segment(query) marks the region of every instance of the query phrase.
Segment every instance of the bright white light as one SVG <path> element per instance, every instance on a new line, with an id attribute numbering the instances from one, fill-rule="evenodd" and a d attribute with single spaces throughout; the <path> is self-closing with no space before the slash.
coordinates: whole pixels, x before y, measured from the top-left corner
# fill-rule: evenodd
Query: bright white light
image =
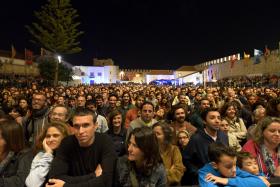
<path id="1" fill-rule="evenodd" d="M 57 56 L 59 64 L 60 62 L 61 64 L 61 56 Z"/>

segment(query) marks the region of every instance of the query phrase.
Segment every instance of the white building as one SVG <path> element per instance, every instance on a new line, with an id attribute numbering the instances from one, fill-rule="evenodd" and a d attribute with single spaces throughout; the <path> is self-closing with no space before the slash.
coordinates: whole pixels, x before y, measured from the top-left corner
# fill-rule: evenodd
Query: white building
<path id="1" fill-rule="evenodd" d="M 115 83 L 118 81 L 117 78 L 119 67 L 117 66 L 74 66 L 73 68 L 74 76 L 73 74 L 73 79 L 76 84 L 81 84 L 79 83 L 86 84 L 90 84 L 88 85 L 94 84 L 111 83 Z"/>

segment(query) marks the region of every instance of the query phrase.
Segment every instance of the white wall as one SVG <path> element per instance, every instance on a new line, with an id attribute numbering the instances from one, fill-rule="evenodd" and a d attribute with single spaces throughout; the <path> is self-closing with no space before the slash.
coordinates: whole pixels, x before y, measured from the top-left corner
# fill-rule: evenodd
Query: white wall
<path id="1" fill-rule="evenodd" d="M 73 67 L 74 75 L 73 77 L 75 80 L 80 79 L 82 84 L 91 84 L 112 83 L 116 83 L 117 79 L 117 76 L 119 67 L 117 66 L 103 66 L 105 67 L 97 66 L 75 66 Z M 83 77 L 80 72 L 84 72 L 85 73 Z"/>
<path id="2" fill-rule="evenodd" d="M 203 82 L 203 75 L 201 73 L 197 72 L 198 73 L 194 73 L 190 75 L 186 76 L 182 78 L 182 83 L 190 83 L 190 82 L 194 84 L 194 85 L 198 84 L 202 84 Z"/>

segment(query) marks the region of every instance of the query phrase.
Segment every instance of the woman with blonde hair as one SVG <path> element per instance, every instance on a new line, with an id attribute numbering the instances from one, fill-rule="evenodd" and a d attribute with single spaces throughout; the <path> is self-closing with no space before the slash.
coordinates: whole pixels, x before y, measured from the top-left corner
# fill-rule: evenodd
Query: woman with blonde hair
<path id="1" fill-rule="evenodd" d="M 255 131 L 253 139 L 247 141 L 242 150 L 250 153 L 255 157 L 256 157 L 260 171 L 267 175 L 268 176 L 280 176 L 280 123 L 280 119 L 278 118 L 270 117 L 266 117 L 258 123 L 255 129 Z"/>

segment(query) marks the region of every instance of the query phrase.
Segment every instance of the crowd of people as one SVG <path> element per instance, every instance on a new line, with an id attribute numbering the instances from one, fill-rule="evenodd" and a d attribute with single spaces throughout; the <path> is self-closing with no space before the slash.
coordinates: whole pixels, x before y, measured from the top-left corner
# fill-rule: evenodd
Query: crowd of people
<path id="1" fill-rule="evenodd" d="M 155 186 L 186 186 L 190 185 L 211 186 L 240 186 L 261 187 L 269 186 L 271 179 L 280 177 L 280 89 L 276 87 L 199 87 L 116 84 L 100 85 L 59 86 L 55 87 L 47 86 L 34 83 L 23 87 L 0 87 L 0 186 L 57 187 L 86 186 L 114 186 L 118 187 Z"/>

